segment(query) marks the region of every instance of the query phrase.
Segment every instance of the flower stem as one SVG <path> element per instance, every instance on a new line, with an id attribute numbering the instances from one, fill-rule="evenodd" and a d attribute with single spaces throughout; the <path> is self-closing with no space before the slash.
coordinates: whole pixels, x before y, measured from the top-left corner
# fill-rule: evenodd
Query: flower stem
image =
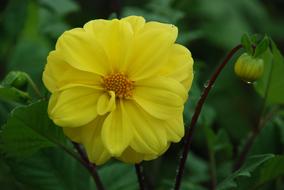
<path id="1" fill-rule="evenodd" d="M 220 64 L 211 77 L 208 83 L 208 85 L 205 85 L 203 92 L 198 102 L 193 115 L 190 123 L 187 129 L 185 136 L 185 144 L 183 149 L 181 158 L 179 164 L 175 181 L 174 190 L 179 190 L 180 188 L 182 178 L 184 173 L 185 165 L 190 147 L 192 141 L 192 137 L 195 129 L 195 125 L 197 121 L 201 111 L 203 105 L 212 87 L 220 73 L 223 69 L 224 67 L 238 50 L 242 48 L 242 45 L 238 45 L 232 49 L 227 55 L 222 63 Z"/>
<path id="2" fill-rule="evenodd" d="M 40 92 L 40 91 L 37 86 L 32 79 L 28 74 L 25 74 L 25 75 L 27 78 L 28 82 L 31 86 L 34 91 L 38 97 L 42 99 L 43 98 Z"/>
<path id="3" fill-rule="evenodd" d="M 146 189 L 145 186 L 145 178 L 143 172 L 143 168 L 141 164 L 135 164 L 135 168 L 137 176 L 138 182 L 139 182 L 139 186 L 140 190 L 144 190 Z"/>
<path id="4" fill-rule="evenodd" d="M 96 184 L 97 188 L 97 190 L 104 190 L 104 187 L 102 182 L 97 172 L 96 165 L 89 162 L 89 161 L 83 150 L 81 148 L 79 144 L 74 142 L 73 143 L 73 144 L 79 154 L 82 159 L 83 162 L 82 162 L 84 166 L 88 169 L 92 176 Z"/>

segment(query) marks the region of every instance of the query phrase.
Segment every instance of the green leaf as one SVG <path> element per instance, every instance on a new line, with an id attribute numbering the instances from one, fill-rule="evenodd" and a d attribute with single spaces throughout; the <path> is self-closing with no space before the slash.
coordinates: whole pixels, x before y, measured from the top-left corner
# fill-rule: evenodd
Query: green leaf
<path id="1" fill-rule="evenodd" d="M 24 104 L 28 102 L 30 100 L 30 96 L 27 93 L 17 89 L 14 87 L 8 87 L 1 85 L 0 86 L 0 100 L 6 101 L 8 102 L 12 102 Z"/>
<path id="2" fill-rule="evenodd" d="M 258 186 L 276 178 L 284 175 L 284 157 L 283 155 L 281 156 L 276 156 L 263 165 L 260 170 L 260 177 L 258 181 L 257 182 L 257 186 Z"/>
<path id="3" fill-rule="evenodd" d="M 268 48 L 269 44 L 269 40 L 267 36 L 265 36 L 262 40 L 256 47 L 254 55 L 254 57 L 258 57 L 264 53 Z"/>
<path id="4" fill-rule="evenodd" d="M 9 166 L 7 164 L 3 158 L 2 160 L 0 156 L 0 179 L 1 189 L 4 190 L 32 190 L 27 188 L 26 189 L 21 186 L 23 185 L 16 181 L 16 179 L 14 178 Z"/>
<path id="5" fill-rule="evenodd" d="M 184 181 L 188 181 L 188 182 L 196 184 L 199 183 L 208 181 L 210 177 L 209 176 L 209 170 L 208 165 L 206 161 L 200 157 L 196 155 L 192 152 L 190 152 L 190 159 L 187 160 L 186 165 L 186 171 L 187 169 L 190 173 L 190 175 L 186 176 L 185 177 Z"/>
<path id="6" fill-rule="evenodd" d="M 19 70 L 28 73 L 33 79 L 37 81 L 37 85 L 41 82 L 42 72 L 49 51 L 49 47 L 46 44 L 44 40 L 40 39 L 35 40 L 33 39 L 25 38 L 21 38 L 18 42 L 13 51 L 11 55 L 11 57 L 7 66 L 7 70 L 11 71 L 12 70 Z"/>
<path id="7" fill-rule="evenodd" d="M 207 189 L 201 186 L 202 185 L 195 184 L 186 180 L 184 180 L 181 185 L 181 190 L 205 190 Z M 157 188 L 158 190 L 173 189 L 173 181 L 168 179 L 167 180 L 163 180 L 162 185 L 161 183 L 161 187 Z"/>
<path id="8" fill-rule="evenodd" d="M 222 190 L 231 189 L 238 186 L 236 180 L 241 177 L 250 177 L 252 172 L 261 165 L 274 157 L 274 155 L 272 154 L 262 154 L 264 155 L 259 155 L 251 156 L 244 165 L 244 166 L 234 173 L 228 177 L 217 186 L 217 190 Z"/>
<path id="9" fill-rule="evenodd" d="M 115 190 L 119 189 L 128 190 L 138 189 L 137 177 L 136 176 L 134 166 L 129 164 L 125 164 L 120 162 L 115 162 L 108 165 L 103 166 L 100 170 L 99 168 L 99 174 L 102 180 L 105 185 L 106 189 L 111 190 Z"/>
<path id="10" fill-rule="evenodd" d="M 47 102 L 43 101 L 32 104 L 28 106 L 16 108 L 9 117 L 7 122 L 2 131 L 1 136 L 3 142 L 2 149 L 7 155 L 14 156 L 27 156 L 32 154 L 42 148 L 46 147 L 59 146 L 63 146 L 65 143 L 65 139 L 61 128 L 54 125 L 52 121 L 48 118 L 47 111 Z"/>
<path id="11" fill-rule="evenodd" d="M 282 55 L 278 49 L 275 43 L 271 40 L 271 43 L 272 49 L 265 52 L 262 57 L 264 61 L 264 72 L 262 77 L 254 84 L 255 86 L 256 91 L 264 98 L 267 92 L 267 102 L 270 104 L 279 104 L 284 103 L 284 82 L 283 78 L 284 68 L 284 59 Z"/>
<path id="12" fill-rule="evenodd" d="M 61 15 L 65 15 L 69 13 L 74 12 L 80 9 L 79 8 L 79 7 L 75 1 L 71 0 L 63 0 L 57 1 L 43 0 L 39 0 L 40 4 L 47 6 L 53 10 L 56 14 Z"/>
<path id="13" fill-rule="evenodd" d="M 248 34 L 244 34 L 241 39 L 242 46 L 243 46 L 246 51 L 249 55 L 252 55 L 253 53 L 252 43 Z"/>
<path id="14" fill-rule="evenodd" d="M 7 161 L 12 170 L 13 174 L 18 181 L 33 188 L 40 190 L 95 190 L 96 186 L 93 179 L 88 171 L 75 159 L 58 148 L 48 148 L 40 151 L 30 157 L 22 159 L 14 158 L 8 159 Z M 107 190 L 118 190 L 116 189 L 131 190 L 138 189 L 137 184 L 137 180 L 134 169 L 134 166 L 118 162 L 109 163 L 98 169 L 100 177 L 104 185 Z"/>
<path id="15" fill-rule="evenodd" d="M 28 5 L 28 1 L 26 0 L 20 0 L 22 1 L 14 0 L 9 0 L 8 3 L 4 12 L 3 19 L 3 25 L 1 25 L 5 31 L 5 33 L 9 39 L 10 40 L 13 38 L 11 37 L 15 37 L 20 34 L 25 22 L 26 16 L 26 10 Z"/>
<path id="16" fill-rule="evenodd" d="M 230 141 L 227 133 L 222 129 L 219 130 L 217 134 L 215 134 L 211 127 L 204 127 L 204 131 L 206 136 L 209 152 L 213 153 L 214 155 L 216 152 L 216 156 L 221 155 L 223 159 L 227 158 L 231 158 L 232 152 L 232 145 Z"/>
<path id="17" fill-rule="evenodd" d="M 279 177 L 284 176 L 284 158 L 283 154 L 282 156 L 278 155 L 280 156 L 276 156 L 265 163 L 255 171 L 254 171 L 252 176 L 250 177 L 252 178 L 244 178 L 240 180 L 239 181 L 239 186 L 237 189 L 241 190 L 246 189 L 254 190 L 258 189 L 262 186 L 271 181 L 274 180 Z"/>
<path id="18" fill-rule="evenodd" d="M 39 151 L 31 157 L 26 158 L 22 159 L 14 158 L 6 160 L 11 169 L 13 174 L 18 181 L 35 189 L 42 190 L 79 190 L 96 189 L 93 180 L 88 172 L 78 161 L 59 149 L 53 148 L 50 148 Z"/>
<path id="19" fill-rule="evenodd" d="M 215 147 L 214 146 L 215 150 L 216 151 L 225 150 L 229 153 L 232 153 L 232 148 L 233 148 L 228 135 L 224 129 L 220 129 L 217 134 L 216 138 Z"/>

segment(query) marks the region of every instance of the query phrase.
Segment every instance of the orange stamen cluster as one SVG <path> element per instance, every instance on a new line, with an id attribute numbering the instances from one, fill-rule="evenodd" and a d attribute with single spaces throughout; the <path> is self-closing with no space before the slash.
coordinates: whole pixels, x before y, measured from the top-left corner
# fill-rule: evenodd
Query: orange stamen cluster
<path id="1" fill-rule="evenodd" d="M 107 91 L 111 91 L 115 92 L 115 95 L 120 98 L 128 98 L 132 96 L 132 91 L 134 87 L 134 85 L 133 87 L 134 82 L 128 79 L 126 75 L 122 73 L 113 73 L 103 78 L 103 83 L 104 87 Z"/>

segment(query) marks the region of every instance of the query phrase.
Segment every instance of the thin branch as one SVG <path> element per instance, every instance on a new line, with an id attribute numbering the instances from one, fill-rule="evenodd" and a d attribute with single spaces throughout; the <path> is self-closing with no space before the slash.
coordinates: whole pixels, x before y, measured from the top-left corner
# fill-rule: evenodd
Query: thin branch
<path id="1" fill-rule="evenodd" d="M 212 87 L 220 73 L 224 67 L 238 50 L 242 48 L 242 45 L 238 45 L 232 49 L 227 55 L 224 60 L 218 67 L 214 73 L 211 77 L 208 83 L 205 87 L 201 96 L 195 108 L 195 111 L 192 117 L 191 122 L 187 128 L 186 134 L 185 137 L 185 143 L 182 154 L 179 164 L 174 187 L 174 190 L 179 190 L 180 188 L 182 178 L 184 173 L 185 165 L 190 147 L 192 141 L 192 137 L 195 129 L 195 125 L 197 121 L 201 111 L 203 105 Z"/>
<path id="2" fill-rule="evenodd" d="M 135 164 L 135 168 L 138 181 L 139 182 L 139 186 L 140 190 L 144 190 L 146 189 L 145 186 L 145 178 L 143 172 L 143 168 L 141 164 Z"/>
<path id="3" fill-rule="evenodd" d="M 73 142 L 73 144 L 75 148 L 79 154 L 83 161 L 82 164 L 83 162 L 83 164 L 88 170 L 92 175 L 93 178 L 96 184 L 97 188 L 97 190 L 104 190 L 104 187 L 102 182 L 97 172 L 96 165 L 93 164 L 89 162 L 89 161 L 86 155 L 78 143 Z"/>

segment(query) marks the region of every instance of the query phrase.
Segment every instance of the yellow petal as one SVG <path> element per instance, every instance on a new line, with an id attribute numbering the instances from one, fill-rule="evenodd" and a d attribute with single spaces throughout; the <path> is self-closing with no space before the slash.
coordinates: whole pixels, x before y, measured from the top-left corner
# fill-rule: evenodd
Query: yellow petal
<path id="1" fill-rule="evenodd" d="M 70 65 L 75 68 L 83 71 L 92 72 L 99 75 L 104 75 L 110 72 L 112 68 L 108 67 L 109 61 L 105 52 L 102 46 L 94 39 L 82 28 L 76 28 L 63 33 L 58 40 L 56 46 L 56 50 L 61 57 Z"/>
<path id="2" fill-rule="evenodd" d="M 105 119 L 105 116 L 98 116 L 95 120 L 83 127 L 82 128 L 81 136 L 82 142 L 86 150 L 89 160 L 93 163 L 100 165 L 106 162 L 111 156 L 110 154 L 105 147 L 102 141 L 101 136 L 101 131 L 103 123 Z"/>
<path id="3" fill-rule="evenodd" d="M 162 75 L 173 78 L 178 81 L 182 83 L 185 87 L 186 89 L 190 89 L 192 83 L 193 77 L 193 60 L 191 54 L 189 50 L 183 46 L 178 44 L 174 44 L 171 48 L 169 59 L 167 64 L 164 65 L 161 72 L 163 73 Z"/>
<path id="4" fill-rule="evenodd" d="M 134 151 L 131 147 L 128 147 L 118 159 L 125 162 L 130 164 L 139 163 L 143 160 L 144 160 L 144 154 L 138 153 Z"/>
<path id="5" fill-rule="evenodd" d="M 127 73 L 131 79 L 135 80 L 134 81 L 142 79 L 155 75 L 158 71 L 167 61 L 170 48 L 174 43 L 176 39 L 177 35 L 177 28 L 172 25 L 153 22 L 150 22 L 145 24 L 143 28 L 139 30 L 139 31 L 135 36 L 131 50 L 127 59 Z"/>
<path id="6" fill-rule="evenodd" d="M 75 83 L 77 87 L 79 84 L 85 85 L 91 85 L 95 87 L 100 88 L 102 89 L 101 84 L 101 76 L 98 75 L 93 73 L 83 71 L 76 69 L 65 62 L 57 51 L 52 51 L 47 58 L 48 62 L 45 67 L 45 69 L 43 75 L 43 82 L 50 92 L 56 92 L 54 91 L 65 89 L 71 87 L 69 86 L 74 86 Z"/>
<path id="7" fill-rule="evenodd" d="M 164 148 L 167 144 L 167 139 L 165 131 L 161 125 L 162 121 L 155 118 L 150 115 L 146 112 L 138 105 L 133 101 L 124 101 L 125 109 L 129 115 L 128 119 L 131 123 L 132 125 L 133 134 L 133 138 L 131 142 L 131 147 L 137 152 L 144 154 L 152 154 L 156 155 L 160 153 Z"/>
<path id="8" fill-rule="evenodd" d="M 81 134 L 83 127 L 69 128 L 71 127 L 63 127 L 63 131 L 66 136 L 74 142 L 81 143 L 82 141 Z"/>
<path id="9" fill-rule="evenodd" d="M 144 160 L 151 160 L 156 159 L 159 155 L 163 154 L 168 148 L 170 146 L 166 146 L 162 152 L 161 153 L 161 154 L 145 154 L 139 153 L 134 150 L 130 147 L 127 148 L 120 157 L 116 158 L 126 163 L 132 164 L 139 163 Z"/>
<path id="10" fill-rule="evenodd" d="M 114 110 L 116 106 L 115 101 L 115 93 L 113 91 L 109 91 L 109 93 L 104 93 L 99 97 L 97 105 L 97 111 L 99 115 L 103 115 Z"/>
<path id="11" fill-rule="evenodd" d="M 139 16 L 130 16 L 126 17 L 120 20 L 128 21 L 127 22 L 131 24 L 134 34 L 138 32 L 139 32 L 139 30 L 143 28 L 145 24 L 145 19 L 143 17 Z"/>
<path id="12" fill-rule="evenodd" d="M 94 20 L 87 23 L 84 27 L 87 33 L 89 33 L 95 40 L 99 42 L 106 52 L 108 56 L 109 63 L 108 63 L 110 67 L 114 70 L 124 71 L 125 60 L 131 45 L 133 37 L 133 31 L 131 26 L 127 21 L 114 19 L 110 21 L 98 20 Z"/>
<path id="13" fill-rule="evenodd" d="M 116 109 L 109 114 L 106 119 L 103 125 L 102 132 L 102 139 L 104 144 L 112 156 L 120 156 L 129 144 L 132 139 L 133 133 L 132 134 L 131 124 L 129 123 L 129 119 L 128 112 L 124 109 L 123 102 L 121 99 L 120 101 L 118 101 Z"/>
<path id="14" fill-rule="evenodd" d="M 165 130 L 166 130 L 168 140 L 172 142 L 179 142 L 184 135 L 184 129 L 183 116 L 181 112 L 180 115 L 175 118 L 173 118 L 169 120 L 165 121 L 165 125 L 163 125 Z"/>
<path id="15" fill-rule="evenodd" d="M 59 81 L 61 76 L 62 76 L 62 72 L 63 73 L 71 67 L 63 60 L 59 57 L 54 54 L 56 54 L 55 51 L 53 51 L 49 53 L 47 60 L 48 63 L 45 65 L 45 69 L 43 73 L 43 80 L 44 84 L 50 92 L 53 92 L 57 90 L 58 82 Z"/>
<path id="16" fill-rule="evenodd" d="M 58 93 L 52 94 L 51 99 L 49 106 L 49 115 L 52 120 L 58 125 L 64 127 L 78 127 L 86 124 L 94 119 L 97 115 L 97 110 L 96 108 L 97 104 L 97 100 L 100 94 L 96 89 L 89 88 L 85 87 L 73 87 Z"/>
<path id="17" fill-rule="evenodd" d="M 179 114 L 180 114 L 183 109 L 183 105 L 187 97 L 187 93 L 184 87 L 178 82 L 170 78 L 160 77 L 155 77 L 157 78 L 152 78 L 148 80 L 138 81 L 136 82 L 136 86 L 133 95 L 133 99 L 146 111 L 153 116 L 160 119 L 168 119 L 174 117 Z"/>

